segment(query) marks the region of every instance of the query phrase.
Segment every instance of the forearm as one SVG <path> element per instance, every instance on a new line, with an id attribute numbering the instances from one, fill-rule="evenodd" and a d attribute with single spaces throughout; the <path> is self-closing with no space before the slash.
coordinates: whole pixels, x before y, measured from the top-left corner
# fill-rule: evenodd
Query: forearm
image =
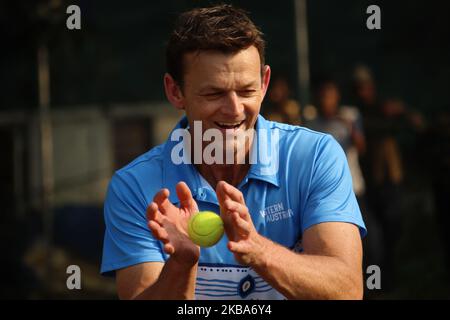
<path id="1" fill-rule="evenodd" d="M 338 258 L 330 256 L 312 255 L 296 253 L 263 237 L 265 244 L 265 251 L 260 257 L 252 266 L 256 272 L 277 290 L 289 299 L 362 299 L 362 274 L 355 275 L 353 270 Z"/>
<path id="2" fill-rule="evenodd" d="M 183 264 L 172 258 L 169 258 L 165 264 L 156 282 L 152 285 L 148 287 L 135 298 L 139 300 L 185 300 L 194 299 L 195 295 L 195 286 L 198 264 L 198 262 L 192 265 Z"/>

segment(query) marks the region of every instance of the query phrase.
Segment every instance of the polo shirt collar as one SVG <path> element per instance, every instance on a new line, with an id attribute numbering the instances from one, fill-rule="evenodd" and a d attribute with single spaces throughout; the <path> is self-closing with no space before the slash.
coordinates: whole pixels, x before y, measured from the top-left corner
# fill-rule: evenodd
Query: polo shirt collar
<path id="1" fill-rule="evenodd" d="M 252 147 L 251 153 L 256 157 L 257 161 L 251 165 L 249 172 L 244 181 L 250 179 L 250 178 L 267 182 L 279 188 L 279 158 L 280 158 L 279 151 L 279 141 L 275 141 L 276 135 L 272 136 L 275 132 L 271 125 L 271 122 L 267 121 L 263 116 L 259 115 L 258 116 L 256 124 L 257 138 L 256 137 L 257 144 L 253 144 Z M 270 157 L 271 162 L 268 164 L 264 164 L 265 160 L 261 153 L 263 153 Z M 277 153 L 275 159 L 273 156 L 273 152 Z M 277 132 L 279 140 L 280 132 Z"/>

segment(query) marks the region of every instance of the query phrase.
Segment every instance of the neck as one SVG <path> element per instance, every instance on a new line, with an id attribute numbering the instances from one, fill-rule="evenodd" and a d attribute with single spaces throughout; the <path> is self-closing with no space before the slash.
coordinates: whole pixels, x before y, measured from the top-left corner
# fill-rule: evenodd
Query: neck
<path id="1" fill-rule="evenodd" d="M 195 164 L 195 166 L 198 171 L 213 188 L 215 190 L 216 186 L 219 181 L 224 181 L 236 187 L 237 187 L 247 174 L 250 168 L 250 151 L 252 148 L 254 136 L 253 131 L 249 131 L 248 137 L 244 134 L 238 139 L 232 147 L 225 142 L 225 146 L 222 153 L 223 158 L 217 160 L 222 160 L 222 164 L 206 164 L 202 158 L 202 164 Z M 210 142 L 202 141 L 202 155 L 204 155 L 205 148 L 209 145 Z M 232 152 L 231 156 L 234 160 L 229 162 L 227 150 L 231 147 Z M 195 150 L 194 142 L 191 146 L 191 155 Z"/>
<path id="2" fill-rule="evenodd" d="M 199 172 L 212 187 L 215 191 L 216 186 L 219 181 L 224 181 L 236 187 L 237 187 L 244 178 L 248 172 L 250 168 L 250 164 L 246 163 L 247 164 L 221 164 L 223 165 L 218 164 L 208 165 L 204 164 L 196 165 L 196 167 Z"/>
<path id="3" fill-rule="evenodd" d="M 237 187 L 247 174 L 250 168 L 250 154 L 251 146 L 247 147 L 241 145 L 241 148 L 245 148 L 244 154 L 239 154 L 235 148 L 232 162 L 226 162 L 230 159 L 226 158 L 227 150 L 223 150 L 223 155 L 222 164 L 207 164 L 203 162 L 196 165 L 198 171 L 213 188 L 215 190 L 216 186 L 219 181 L 224 181 L 236 187 Z M 252 141 L 250 141 L 250 145 L 252 145 Z"/>

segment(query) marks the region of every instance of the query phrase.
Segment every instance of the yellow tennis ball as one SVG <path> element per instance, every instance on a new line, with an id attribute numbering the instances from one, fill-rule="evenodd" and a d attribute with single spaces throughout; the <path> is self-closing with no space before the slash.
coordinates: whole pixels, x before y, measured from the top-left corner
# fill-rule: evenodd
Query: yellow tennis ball
<path id="1" fill-rule="evenodd" d="M 188 224 L 188 234 L 191 240 L 196 244 L 202 247 L 210 247 L 214 245 L 222 238 L 224 231 L 223 222 L 220 216 L 214 212 L 208 211 L 203 211 L 197 213 L 190 217 Z"/>

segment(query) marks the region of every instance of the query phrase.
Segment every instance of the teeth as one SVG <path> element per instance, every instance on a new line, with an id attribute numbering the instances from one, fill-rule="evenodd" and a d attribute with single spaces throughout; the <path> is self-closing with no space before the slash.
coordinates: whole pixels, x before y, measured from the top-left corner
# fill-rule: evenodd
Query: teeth
<path id="1" fill-rule="evenodd" d="M 236 126 L 240 124 L 242 122 L 229 123 L 217 122 L 219 125 L 224 126 Z"/>

